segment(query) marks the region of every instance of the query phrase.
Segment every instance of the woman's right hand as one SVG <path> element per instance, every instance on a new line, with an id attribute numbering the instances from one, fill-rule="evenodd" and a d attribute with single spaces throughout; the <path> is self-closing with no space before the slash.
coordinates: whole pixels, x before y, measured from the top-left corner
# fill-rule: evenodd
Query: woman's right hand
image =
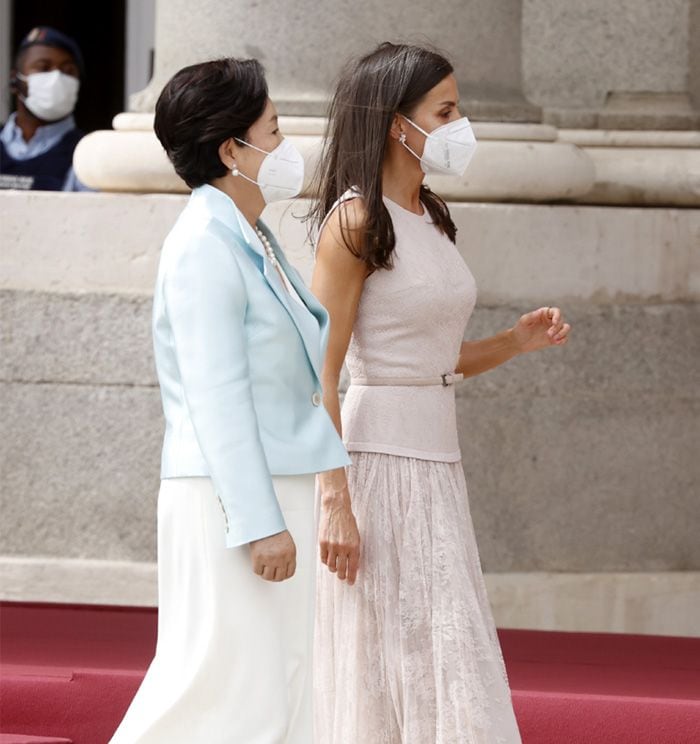
<path id="1" fill-rule="evenodd" d="M 360 558 L 360 535 L 351 506 L 350 496 L 344 471 L 319 474 L 321 509 L 319 531 L 319 544 L 321 561 L 331 572 L 336 573 L 339 580 L 347 580 L 349 585 L 355 584 Z"/>
<path id="2" fill-rule="evenodd" d="M 296 546 L 289 532 L 285 530 L 283 532 L 253 541 L 249 544 L 253 568 L 253 571 L 264 579 L 270 581 L 279 582 L 292 577 L 296 569 Z"/>
<path id="3" fill-rule="evenodd" d="M 311 289 L 330 315 L 330 330 L 322 374 L 323 402 L 341 438 L 342 432 L 338 385 L 368 270 L 366 263 L 359 256 L 366 215 L 361 198 L 354 198 L 342 204 L 330 213 L 319 237 Z M 339 469 L 318 473 L 321 508 L 319 531 L 320 557 L 329 570 L 351 585 L 355 582 L 360 559 L 360 536 L 352 510 L 345 469 Z M 355 249 L 349 250 L 351 243 Z"/>

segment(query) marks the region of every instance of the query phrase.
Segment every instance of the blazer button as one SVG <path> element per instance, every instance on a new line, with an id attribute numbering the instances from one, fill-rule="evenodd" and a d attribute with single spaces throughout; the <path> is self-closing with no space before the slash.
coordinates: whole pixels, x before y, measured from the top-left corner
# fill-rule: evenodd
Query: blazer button
<path id="1" fill-rule="evenodd" d="M 320 406 L 322 401 L 322 397 L 320 393 L 315 391 L 312 397 L 312 402 L 314 406 Z"/>

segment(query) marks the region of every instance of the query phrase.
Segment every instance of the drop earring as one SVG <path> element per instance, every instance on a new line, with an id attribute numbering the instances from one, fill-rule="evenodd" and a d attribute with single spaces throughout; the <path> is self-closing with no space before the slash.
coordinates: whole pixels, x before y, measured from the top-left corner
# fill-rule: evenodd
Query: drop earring
<path id="1" fill-rule="evenodd" d="M 231 175 L 235 177 L 236 177 L 239 175 L 239 171 L 237 166 L 238 165 L 234 164 L 231 170 Z"/>
<path id="2" fill-rule="evenodd" d="M 401 144 L 405 144 L 406 139 L 406 135 L 405 132 L 401 132 L 400 136 L 399 141 Z"/>

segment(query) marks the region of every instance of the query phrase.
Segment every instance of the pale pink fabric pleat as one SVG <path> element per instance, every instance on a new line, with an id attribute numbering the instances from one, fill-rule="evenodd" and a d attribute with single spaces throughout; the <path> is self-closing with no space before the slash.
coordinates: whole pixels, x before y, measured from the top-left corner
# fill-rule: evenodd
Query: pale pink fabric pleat
<path id="1" fill-rule="evenodd" d="M 362 564 L 356 585 L 349 587 L 320 565 L 318 573 L 314 685 L 316 744 L 517 744 L 521 741 L 515 719 L 504 664 L 486 591 L 469 508 L 466 484 L 461 463 L 438 462 L 376 453 L 353 453 L 353 464 L 349 471 L 353 507 L 362 537 Z"/>

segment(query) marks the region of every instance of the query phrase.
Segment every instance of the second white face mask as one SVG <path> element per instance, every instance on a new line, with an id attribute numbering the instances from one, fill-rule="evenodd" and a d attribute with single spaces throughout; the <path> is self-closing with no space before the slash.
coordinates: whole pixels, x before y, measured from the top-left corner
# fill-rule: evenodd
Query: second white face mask
<path id="1" fill-rule="evenodd" d="M 260 165 L 256 180 L 251 179 L 239 171 L 234 171 L 247 180 L 258 185 L 266 203 L 292 198 L 299 194 L 303 185 L 304 177 L 304 159 L 297 149 L 289 140 L 285 139 L 273 150 L 269 152 L 255 146 L 248 142 L 236 138 L 237 141 L 267 155 Z"/>
<path id="2" fill-rule="evenodd" d="M 27 83 L 28 93 L 22 100 L 29 111 L 41 120 L 49 122 L 61 120 L 73 112 L 77 101 L 80 82 L 77 78 L 57 70 L 53 70 L 49 72 L 41 72 L 17 76 Z"/>
<path id="3" fill-rule="evenodd" d="M 422 170 L 427 174 L 433 174 L 461 176 L 465 171 L 477 147 L 477 143 L 467 116 L 461 118 L 438 127 L 431 132 L 427 132 L 409 119 L 404 117 L 409 123 L 426 136 L 423 154 L 419 157 L 405 142 L 403 136 L 400 141 L 412 154 L 420 160 Z"/>

